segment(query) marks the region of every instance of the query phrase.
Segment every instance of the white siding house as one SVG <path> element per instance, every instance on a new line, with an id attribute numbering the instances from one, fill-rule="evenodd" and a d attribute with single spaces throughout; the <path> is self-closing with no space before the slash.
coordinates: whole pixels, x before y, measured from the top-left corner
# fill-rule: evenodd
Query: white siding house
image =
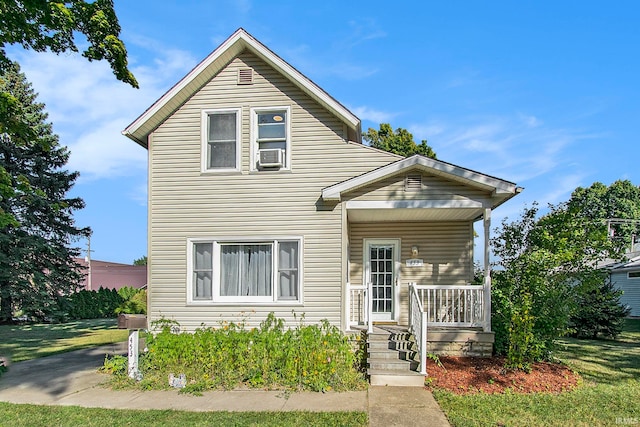
<path id="1" fill-rule="evenodd" d="M 611 281 L 615 288 L 624 291 L 620 299 L 621 304 L 630 308 L 629 316 L 640 316 L 640 253 L 636 252 L 629 255 L 628 261 L 621 262 L 608 267 Z"/>
<path id="2" fill-rule="evenodd" d="M 360 119 L 316 85 L 241 28 L 122 132 L 148 150 L 149 179 L 148 248 L 149 321 L 165 317 L 177 320 L 187 330 L 224 321 L 240 321 L 257 325 L 270 311 L 293 324 L 295 315 L 304 315 L 308 324 L 325 319 L 344 330 L 374 322 L 408 325 L 410 321 L 409 285 L 416 285 L 431 324 L 449 322 L 490 329 L 490 274 L 483 285 L 470 287 L 473 274 L 473 223 L 481 219 L 487 236 L 481 250 L 488 262 L 488 239 L 491 211 L 521 191 L 514 183 L 437 160 L 416 156 L 405 158 L 362 145 Z"/>

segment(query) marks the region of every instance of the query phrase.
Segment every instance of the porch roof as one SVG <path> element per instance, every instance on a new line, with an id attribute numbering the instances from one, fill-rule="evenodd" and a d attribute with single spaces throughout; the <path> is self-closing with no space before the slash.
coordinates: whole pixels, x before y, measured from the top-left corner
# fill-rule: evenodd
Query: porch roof
<path id="1" fill-rule="evenodd" d="M 329 202 L 341 202 L 346 194 L 385 179 L 412 171 L 422 171 L 481 191 L 488 196 L 474 199 L 457 197 L 440 200 L 404 200 L 391 197 L 387 200 L 370 201 L 366 200 L 346 200 L 345 204 L 351 221 L 364 222 L 375 221 L 474 220 L 482 216 L 486 208 L 493 209 L 518 194 L 523 189 L 514 183 L 445 162 L 418 155 L 414 155 L 328 187 L 322 189 L 322 199 Z"/>

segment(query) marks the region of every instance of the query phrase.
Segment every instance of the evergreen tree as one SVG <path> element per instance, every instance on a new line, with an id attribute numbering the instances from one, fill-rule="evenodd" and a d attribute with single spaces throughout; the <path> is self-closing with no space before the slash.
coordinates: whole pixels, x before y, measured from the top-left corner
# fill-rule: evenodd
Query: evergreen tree
<path id="1" fill-rule="evenodd" d="M 79 248 L 72 246 L 78 239 L 89 234 L 89 230 L 77 228 L 74 223 L 73 212 L 84 207 L 84 202 L 79 198 L 68 198 L 67 194 L 79 174 L 65 170 L 69 155 L 67 148 L 59 145 L 58 137 L 53 132 L 42 103 L 36 101 L 37 96 L 17 64 L 13 63 L 0 74 L 0 91 L 12 108 L 3 110 L 0 125 L 0 258 L 0 323 L 11 323 L 15 310 L 21 310 L 25 314 L 42 320 L 55 315 L 60 297 L 75 290 L 83 274 L 73 258 L 80 254 Z"/>
<path id="2" fill-rule="evenodd" d="M 419 145 L 415 142 L 412 134 L 405 129 L 399 128 L 394 132 L 390 124 L 382 123 L 379 130 L 370 128 L 363 134 L 363 138 L 371 146 L 378 149 L 407 157 L 415 154 L 419 154 L 434 159 L 436 158 L 436 154 L 432 148 L 428 145 L 425 139 Z"/>

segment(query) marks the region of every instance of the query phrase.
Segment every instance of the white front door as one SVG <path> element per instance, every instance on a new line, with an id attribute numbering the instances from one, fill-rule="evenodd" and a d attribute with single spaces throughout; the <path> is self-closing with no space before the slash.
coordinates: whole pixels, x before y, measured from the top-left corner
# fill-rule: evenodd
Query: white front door
<path id="1" fill-rule="evenodd" d="M 397 320 L 397 285 L 397 278 L 399 263 L 399 252 L 400 244 L 398 240 L 365 240 L 365 276 L 366 284 L 372 292 L 371 320 L 376 321 L 393 321 Z"/>

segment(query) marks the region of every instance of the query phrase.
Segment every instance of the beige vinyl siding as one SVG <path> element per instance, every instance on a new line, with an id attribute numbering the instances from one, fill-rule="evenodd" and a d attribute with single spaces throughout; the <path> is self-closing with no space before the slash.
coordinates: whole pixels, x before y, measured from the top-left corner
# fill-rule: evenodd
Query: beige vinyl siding
<path id="1" fill-rule="evenodd" d="M 150 266 L 149 289 L 151 304 L 149 312 L 152 321 L 162 316 L 175 319 L 186 329 L 192 330 L 203 323 L 212 326 L 223 320 L 243 321 L 256 326 L 271 310 L 279 317 L 294 321 L 292 310 L 298 315 L 305 314 L 307 323 L 326 319 L 337 325 L 341 324 L 342 273 L 341 207 L 322 205 L 320 198 L 323 188 L 394 161 L 397 157 L 345 142 L 343 123 L 254 55 L 242 53 L 181 107 L 153 133 L 150 149 Z M 187 305 L 187 239 L 192 238 L 275 237 L 300 235 L 303 239 L 303 273 L 302 304 L 247 304 Z M 291 172 L 250 171 L 250 108 L 274 106 L 291 106 Z M 201 173 L 201 110 L 216 108 L 241 108 L 241 172 L 223 173 Z M 254 84 L 237 86 L 237 69 L 248 67 L 254 69 Z"/>
<path id="2" fill-rule="evenodd" d="M 472 224 L 467 222 L 405 222 L 385 223 L 350 223 L 349 228 L 349 283 L 357 286 L 363 284 L 364 263 L 364 239 L 401 239 L 401 262 L 399 282 L 400 290 L 400 324 L 408 324 L 408 283 L 413 282 L 426 285 L 457 285 L 466 284 L 472 280 L 473 272 L 473 233 Z M 417 245 L 419 252 L 418 258 L 424 260 L 424 267 L 406 267 L 406 260 L 412 258 L 411 249 Z"/>
<path id="3" fill-rule="evenodd" d="M 621 271 L 619 272 L 615 272 L 611 274 L 611 279 L 615 288 L 623 290 L 624 294 L 620 297 L 620 301 L 623 305 L 627 305 L 631 307 L 630 316 L 640 316 L 640 278 L 628 278 L 628 271 Z"/>
<path id="4" fill-rule="evenodd" d="M 391 199 L 396 200 L 481 200 L 490 198 L 490 194 L 484 191 L 467 186 L 463 184 L 434 175 L 414 171 L 409 173 L 389 177 L 362 188 L 350 192 L 344 199 L 349 200 L 383 201 Z M 405 177 L 408 175 L 418 175 L 422 177 L 422 188 L 419 190 L 405 190 Z"/>

